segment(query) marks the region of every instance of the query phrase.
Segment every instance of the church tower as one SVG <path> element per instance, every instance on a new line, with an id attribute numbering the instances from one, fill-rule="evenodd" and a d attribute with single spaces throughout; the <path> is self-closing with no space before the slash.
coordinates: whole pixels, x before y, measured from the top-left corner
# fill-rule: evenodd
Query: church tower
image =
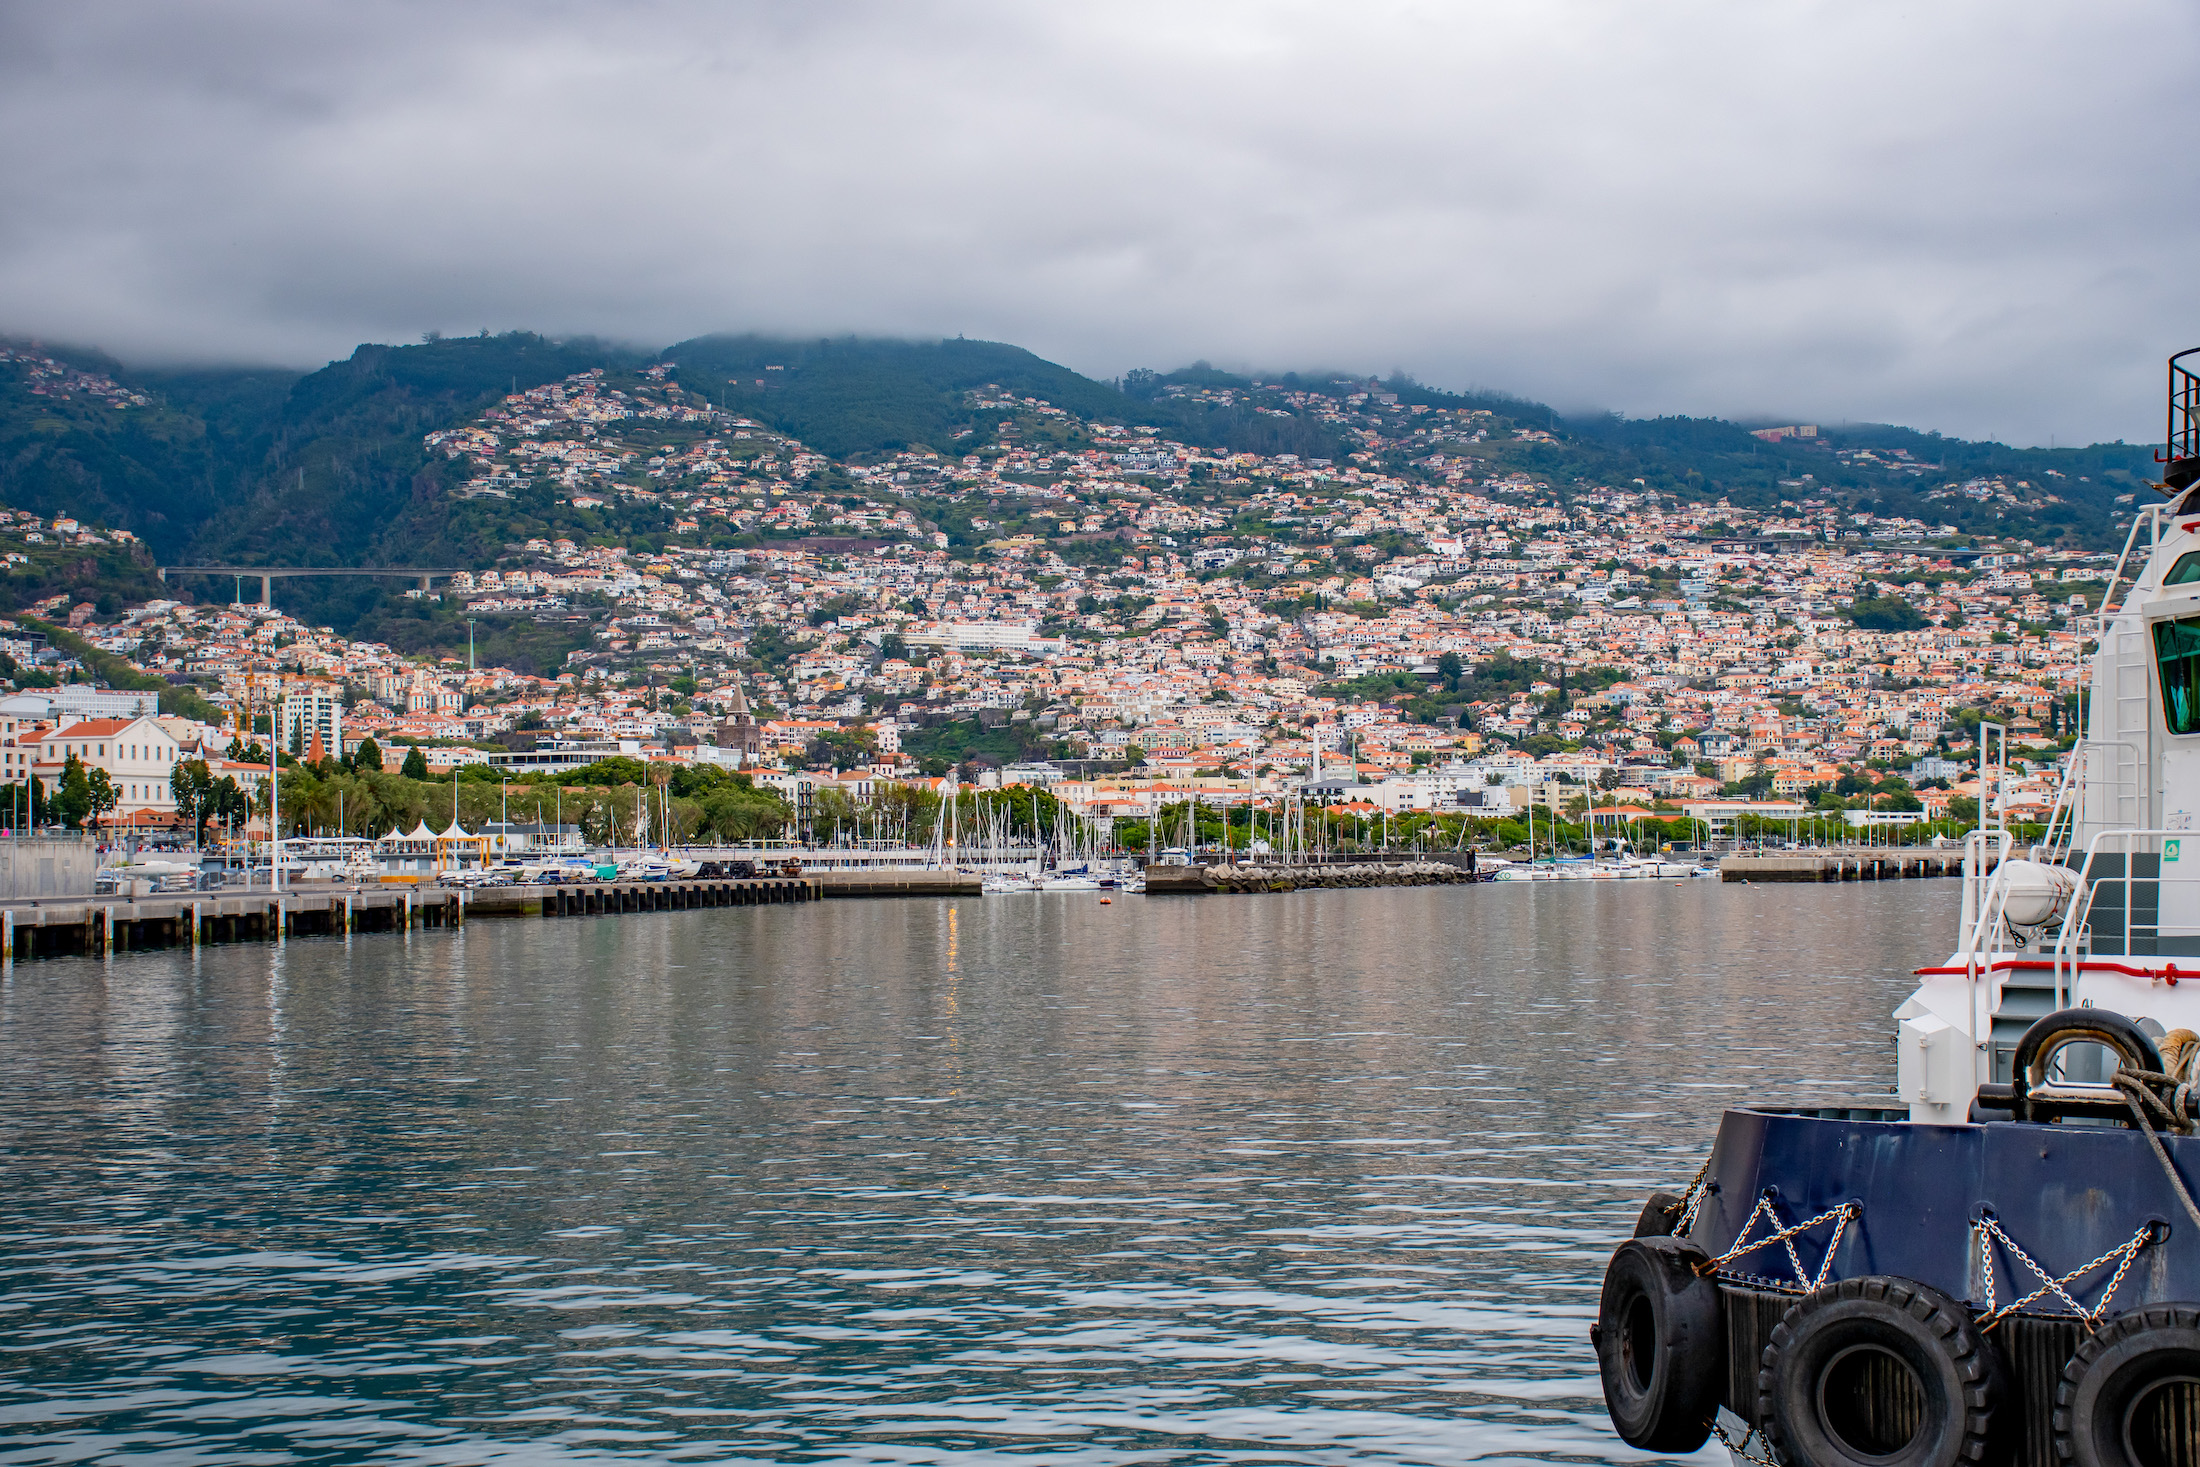
<path id="1" fill-rule="evenodd" d="M 744 764 L 761 757 L 761 730 L 752 714 L 737 676 L 733 685 L 733 703 L 728 715 L 718 726 L 717 742 L 720 747 L 738 751 Z"/>

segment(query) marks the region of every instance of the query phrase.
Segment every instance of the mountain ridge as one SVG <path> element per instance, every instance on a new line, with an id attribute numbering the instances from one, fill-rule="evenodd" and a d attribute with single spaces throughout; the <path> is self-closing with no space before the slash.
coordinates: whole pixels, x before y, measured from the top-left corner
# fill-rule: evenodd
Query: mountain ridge
<path id="1" fill-rule="evenodd" d="M 850 471 L 916 450 L 948 462 L 1020 443 L 1091 452 L 1099 429 L 1136 424 L 1171 442 L 1301 464 L 1349 463 L 1400 475 L 1516 472 L 1553 485 L 1560 498 L 1587 484 L 1635 484 L 1680 498 L 1760 509 L 1812 495 L 1845 511 L 1912 516 L 1956 531 L 2096 547 L 2112 538 L 2118 498 L 2146 492 L 2152 448 L 2118 443 L 2049 451 L 1972 442 L 1893 425 L 1843 425 L 1773 442 L 1728 419 L 1561 413 L 1538 401 L 1487 390 L 1452 392 L 1397 374 L 1381 381 L 1335 373 L 1240 374 L 1195 365 L 1094 380 L 1006 342 L 722 333 L 693 337 L 659 350 L 514 332 L 397 345 L 369 343 L 313 372 L 244 366 L 135 369 L 98 350 L 0 340 L 0 503 L 45 515 L 66 514 L 138 536 L 147 562 L 489 566 L 543 516 L 515 500 L 469 491 L 467 461 L 430 449 L 427 435 L 477 422 L 506 398 L 593 372 L 626 382 L 646 367 L 665 403 L 759 424 L 822 455 L 820 490 L 851 491 Z M 314 619 L 353 630 L 391 617 L 400 588 L 344 582 L 286 585 L 283 599 Z M 1470 440 L 1423 442 L 1411 429 L 1416 409 L 1487 422 Z M 580 527 L 589 534 L 660 537 L 671 520 L 642 511 Z M 0 599 L 22 600 L 70 571 L 0 581 Z M 1999 475 L 1990 493 L 1962 485 Z"/>

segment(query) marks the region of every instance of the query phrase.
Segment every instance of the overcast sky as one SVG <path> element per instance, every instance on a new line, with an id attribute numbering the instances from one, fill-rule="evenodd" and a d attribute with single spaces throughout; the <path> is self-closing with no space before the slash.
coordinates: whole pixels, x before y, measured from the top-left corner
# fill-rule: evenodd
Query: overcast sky
<path id="1" fill-rule="evenodd" d="M 318 365 L 364 342 L 517 327 L 661 344 L 712 330 L 995 337 L 1096 375 L 1190 363 L 1389 372 L 1631 413 L 1886 420 L 2021 443 L 2159 435 L 2162 357 L 2195 341 L 2193 98 L 2200 7 L 2164 3 L 1905 3 L 1432 3 L 726 4 L 0 3 L 0 332 L 98 344 L 130 360 L 227 359 Z"/>

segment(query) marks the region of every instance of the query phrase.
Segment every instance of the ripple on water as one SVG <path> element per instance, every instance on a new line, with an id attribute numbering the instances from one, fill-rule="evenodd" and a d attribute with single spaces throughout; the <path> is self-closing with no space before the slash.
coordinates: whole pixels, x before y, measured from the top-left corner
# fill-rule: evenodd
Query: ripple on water
<path id="1" fill-rule="evenodd" d="M 471 927 L 459 933 L 22 964 L 0 987 L 0 1463 L 442 1463 L 744 1460 L 1417 1463 L 1639 1460 L 1607 1426 L 1586 1337 L 1604 1259 L 1652 1186 L 1685 1179 L 1735 1098 L 1887 1087 L 1889 1012 L 1952 920 L 1953 890 L 1935 883 L 1780 888 L 1503 886 L 1199 900 L 854 903 Z"/>

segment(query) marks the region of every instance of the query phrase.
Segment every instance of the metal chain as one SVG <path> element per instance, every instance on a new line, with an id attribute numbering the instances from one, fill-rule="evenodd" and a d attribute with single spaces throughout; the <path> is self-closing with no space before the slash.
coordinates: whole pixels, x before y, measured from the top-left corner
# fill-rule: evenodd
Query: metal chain
<path id="1" fill-rule="evenodd" d="M 1760 1456 L 1749 1451 L 1748 1444 L 1753 1440 L 1762 1440 L 1760 1429 L 1752 1425 L 1738 1443 L 1715 1419 L 1711 1425 L 1712 1432 L 1731 1453 L 1762 1467 L 1783 1467 L 1767 1439 L 1764 1444 L 1767 1455 Z"/>
<path id="2" fill-rule="evenodd" d="M 1675 1230 L 1677 1235 L 1686 1237 L 1691 1232 L 1702 1203 L 1709 1194 L 1707 1184 L 1711 1161 L 1708 1155 L 1683 1195 L 1684 1210 Z"/>
<path id="3" fill-rule="evenodd" d="M 1840 1210 L 1840 1216 L 1825 1250 L 1819 1270 L 1809 1288 L 1814 1292 L 1824 1287 L 1832 1270 L 1835 1259 L 1845 1231 L 1851 1220 L 1861 1212 L 1861 1208 L 1853 1204 Z M 1789 1251 L 1792 1259 L 1793 1250 L 1791 1245 Z"/>
<path id="4" fill-rule="evenodd" d="M 1983 1330 L 2052 1292 L 2093 1329 L 2098 1329 L 2138 1252 L 2154 1238 L 2154 1224 L 2144 1224 L 2130 1240 L 2059 1278 L 2053 1277 L 2002 1229 L 1995 1217 L 1983 1216 L 1973 1227 L 1980 1237 L 1984 1268 L 1985 1313 L 1977 1321 Z M 1987 1238 L 1997 1242 L 2043 1281 L 2041 1287 L 2003 1307 L 1996 1308 L 1992 1252 L 1986 1245 Z M 2068 1286 L 2113 1259 L 2120 1261 L 2094 1309 L 2086 1309 L 2069 1291 Z"/>
<path id="5" fill-rule="evenodd" d="M 1708 1276 L 1734 1259 L 1775 1243 L 1783 1245 L 1798 1280 L 1806 1290 L 1813 1291 L 1823 1286 L 1830 1274 L 1837 1248 L 1848 1222 L 1861 1214 L 1862 1208 L 1858 1202 L 1848 1202 L 1806 1221 L 1777 1231 L 1754 1243 L 1746 1241 L 1759 1217 L 1768 1217 L 1775 1226 L 1779 1222 L 1769 1197 L 1761 1197 L 1727 1253 L 1696 1266 L 1698 1275 Z M 1792 1243 L 1792 1238 L 1832 1218 L 1839 1220 L 1816 1276 L 1806 1272 Z"/>

